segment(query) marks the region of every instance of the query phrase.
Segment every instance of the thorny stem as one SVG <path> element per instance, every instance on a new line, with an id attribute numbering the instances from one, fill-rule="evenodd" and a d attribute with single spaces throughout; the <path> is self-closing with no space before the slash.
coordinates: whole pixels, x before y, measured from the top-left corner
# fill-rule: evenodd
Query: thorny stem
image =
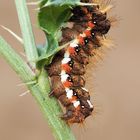
<path id="1" fill-rule="evenodd" d="M 0 35 L 0 53 L 16 72 L 20 77 L 22 77 L 23 82 L 27 83 L 28 82 L 35 80 L 35 78 L 34 74 L 29 67 L 22 59 L 10 46 Z"/>
<path id="2" fill-rule="evenodd" d="M 35 68 L 35 62 L 37 61 L 38 57 L 37 49 L 35 44 L 34 37 L 32 30 L 32 28 L 29 15 L 28 10 L 26 4 L 26 0 L 15 0 L 15 2 L 17 10 L 19 21 L 21 29 L 23 39 L 24 43 L 24 47 L 26 54 L 28 62 L 30 63 L 33 68 Z"/>

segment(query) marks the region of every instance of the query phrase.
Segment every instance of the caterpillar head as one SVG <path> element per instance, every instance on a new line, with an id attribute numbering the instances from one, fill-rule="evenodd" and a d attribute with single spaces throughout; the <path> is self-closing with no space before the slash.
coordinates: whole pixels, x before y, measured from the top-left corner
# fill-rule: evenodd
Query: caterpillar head
<path id="1" fill-rule="evenodd" d="M 74 108 L 73 105 L 71 105 L 68 107 L 66 112 L 61 118 L 69 123 L 82 123 L 85 119 L 86 118 L 91 115 L 92 111 L 93 111 L 93 107 L 91 108 L 87 107 L 88 105 L 87 106 L 84 102 L 83 105 L 78 107 L 79 108 Z"/>
<path id="2" fill-rule="evenodd" d="M 99 21 L 95 22 L 95 26 L 96 25 L 94 29 L 94 31 L 99 33 L 99 34 L 103 35 L 107 34 L 110 29 L 111 25 L 111 24 L 110 20 L 106 19 L 107 20 Z"/>
<path id="3" fill-rule="evenodd" d="M 68 106 L 66 113 L 61 117 L 61 118 L 71 124 L 72 123 L 82 123 L 85 119 L 85 115 L 80 111 L 80 107 L 76 108 L 72 105 Z"/>

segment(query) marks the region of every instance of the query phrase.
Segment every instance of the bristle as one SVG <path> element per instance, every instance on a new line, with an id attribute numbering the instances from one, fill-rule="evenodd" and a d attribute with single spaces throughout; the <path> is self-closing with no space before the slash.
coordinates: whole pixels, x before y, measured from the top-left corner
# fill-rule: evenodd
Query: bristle
<path id="1" fill-rule="evenodd" d="M 40 0 L 39 1 L 33 2 L 27 2 L 27 5 L 36 6 L 37 6 L 43 1 Z"/>
<path id="2" fill-rule="evenodd" d="M 108 39 L 103 39 L 102 38 L 101 43 L 103 47 L 101 48 L 110 49 L 114 46 L 112 39 L 106 38 Z"/>
<path id="3" fill-rule="evenodd" d="M 117 26 L 119 22 L 119 21 L 122 19 L 116 16 L 111 16 L 110 18 L 109 16 L 110 23 L 111 21 L 111 26 L 113 27 Z"/>
<path id="4" fill-rule="evenodd" d="M 105 13 L 109 11 L 113 8 L 113 5 L 109 5 L 107 6 L 102 9 L 101 10 L 102 13 Z"/>
<path id="5" fill-rule="evenodd" d="M 21 83 L 16 86 L 24 86 L 28 85 L 35 84 L 38 82 L 36 81 L 30 81 L 32 82 Z"/>

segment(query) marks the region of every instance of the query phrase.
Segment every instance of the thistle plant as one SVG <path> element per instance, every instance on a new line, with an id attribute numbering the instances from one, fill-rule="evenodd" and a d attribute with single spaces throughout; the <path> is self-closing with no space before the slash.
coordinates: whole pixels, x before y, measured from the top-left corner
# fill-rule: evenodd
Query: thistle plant
<path id="1" fill-rule="evenodd" d="M 20 38 L 11 32 L 23 45 L 23 49 L 26 55 L 27 61 L 24 61 L 16 51 L 12 49 L 12 48 L 0 35 L 0 55 L 4 57 L 4 58 L 16 73 L 20 76 L 21 80 L 25 83 L 33 96 L 37 102 L 47 121 L 54 135 L 57 140 L 75 140 L 70 128 L 60 117 L 62 111 L 56 99 L 48 97 L 51 90 L 50 85 L 49 78 L 46 71 L 44 70 L 44 66 L 50 64 L 55 54 L 65 46 L 58 46 L 58 39 L 61 35 L 61 28 L 65 21 L 69 19 L 71 15 L 71 7 L 78 5 L 84 5 L 84 3 L 81 3 L 80 0 L 42 0 L 38 2 L 34 2 L 30 4 L 38 4 L 38 10 L 37 8 L 38 16 L 38 21 L 40 29 L 44 32 L 46 36 L 46 40 L 45 45 L 37 46 L 35 42 L 29 15 L 26 0 L 15 0 L 16 7 L 18 15 L 21 30 L 22 34 L 22 38 Z"/>

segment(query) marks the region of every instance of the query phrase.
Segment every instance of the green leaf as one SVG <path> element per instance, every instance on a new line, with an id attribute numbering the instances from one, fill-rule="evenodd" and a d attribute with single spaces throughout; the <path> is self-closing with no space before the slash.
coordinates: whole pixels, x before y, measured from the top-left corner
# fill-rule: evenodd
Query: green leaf
<path id="1" fill-rule="evenodd" d="M 37 47 L 37 49 L 39 57 L 42 57 L 40 56 L 45 55 L 46 51 L 46 48 L 44 44 L 38 44 Z"/>
<path id="2" fill-rule="evenodd" d="M 64 22 L 68 20 L 70 17 L 71 16 L 70 7 L 67 5 L 59 6 L 53 5 L 51 6 L 45 7 L 40 9 L 40 11 L 38 15 L 39 26 L 47 33 L 52 35 L 55 36 L 55 35 L 60 29 L 60 28 Z"/>
<path id="3" fill-rule="evenodd" d="M 40 55 L 40 56 L 37 62 L 37 68 L 40 69 L 41 69 L 42 66 L 46 64 L 47 65 L 49 65 L 51 63 L 54 56 L 58 51 L 57 51 L 59 47 L 58 44 L 57 40 L 51 35 L 49 35 L 48 34 L 46 43 L 43 47 L 43 44 L 42 46 L 38 46 L 38 51 Z"/>

